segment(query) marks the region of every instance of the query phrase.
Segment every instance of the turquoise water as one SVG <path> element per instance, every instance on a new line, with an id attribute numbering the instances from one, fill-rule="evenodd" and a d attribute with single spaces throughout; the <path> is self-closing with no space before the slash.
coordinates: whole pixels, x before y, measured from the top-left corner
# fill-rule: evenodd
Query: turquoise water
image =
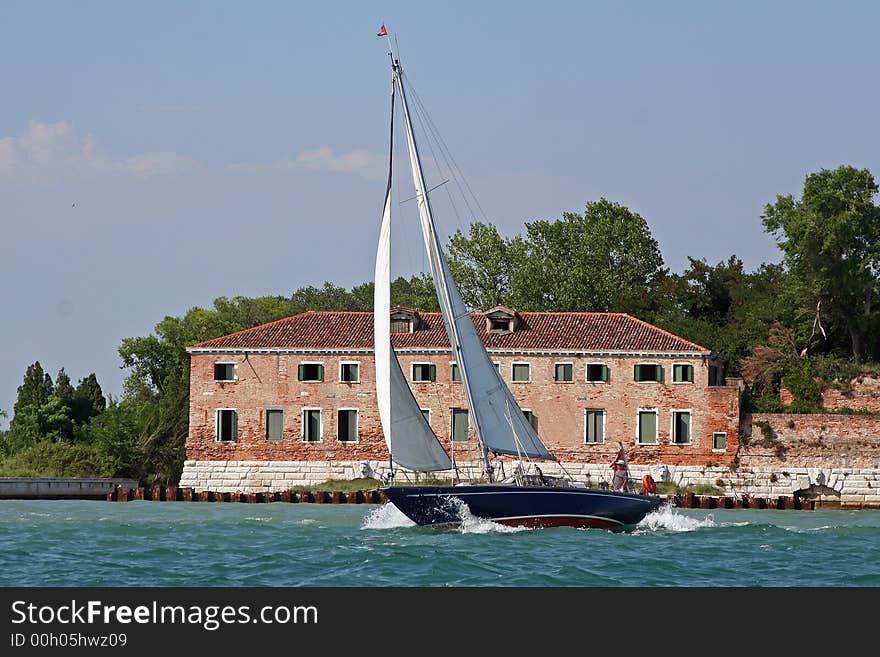
<path id="1" fill-rule="evenodd" d="M 236 504 L 61 501 L 0 501 L 0 586 L 744 586 L 880 586 L 880 511 L 836 511 L 704 510 L 661 509 L 629 533 L 566 528 L 517 530 L 469 518 L 459 531 L 414 527 L 391 505 Z"/>

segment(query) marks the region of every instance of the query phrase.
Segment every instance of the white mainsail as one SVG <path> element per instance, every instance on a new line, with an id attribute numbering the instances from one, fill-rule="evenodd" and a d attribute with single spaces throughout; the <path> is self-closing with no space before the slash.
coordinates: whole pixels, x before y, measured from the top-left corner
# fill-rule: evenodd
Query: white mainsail
<path id="1" fill-rule="evenodd" d="M 423 236 L 448 338 L 459 366 L 468 399 L 470 411 L 485 460 L 487 450 L 497 453 L 555 460 L 544 445 L 523 413 L 486 352 L 449 271 L 436 231 L 409 112 L 399 61 L 394 67 L 396 79 L 400 87 L 412 173 L 415 184 Z"/>
<path id="2" fill-rule="evenodd" d="M 391 180 L 392 170 L 390 164 L 383 215 L 377 251 L 374 285 L 374 346 L 377 402 L 385 440 L 392 458 L 398 464 L 412 470 L 425 472 L 450 469 L 453 465 L 426 420 L 409 387 L 391 344 L 390 321 L 390 256 L 391 234 Z M 392 117 L 391 150 L 393 151 L 394 84 L 392 87 Z"/>

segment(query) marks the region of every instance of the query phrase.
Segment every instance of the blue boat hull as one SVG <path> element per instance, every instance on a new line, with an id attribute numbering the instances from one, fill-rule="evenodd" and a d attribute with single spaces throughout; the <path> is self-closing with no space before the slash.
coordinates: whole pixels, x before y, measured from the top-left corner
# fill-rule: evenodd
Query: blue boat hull
<path id="1" fill-rule="evenodd" d="M 391 487 L 384 489 L 386 496 L 404 514 L 419 525 L 457 525 L 462 521 L 462 502 L 473 516 L 510 526 L 543 527 L 564 526 L 591 527 L 615 530 L 634 525 L 660 506 L 662 500 L 656 496 L 640 495 L 603 490 L 560 487 L 523 487 L 508 485 L 488 484 L 468 486 L 411 486 Z"/>

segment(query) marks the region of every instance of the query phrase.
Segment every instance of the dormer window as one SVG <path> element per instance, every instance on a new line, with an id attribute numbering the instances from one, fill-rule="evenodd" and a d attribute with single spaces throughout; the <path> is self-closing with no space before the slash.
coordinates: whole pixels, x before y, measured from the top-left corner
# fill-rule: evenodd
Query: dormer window
<path id="1" fill-rule="evenodd" d="M 497 306 L 485 312 L 486 324 L 486 329 L 488 333 L 508 333 L 512 332 L 516 329 L 517 319 L 516 311 L 510 308 L 503 306 Z"/>
<path id="2" fill-rule="evenodd" d="M 391 310 L 390 321 L 390 333 L 411 333 L 415 331 L 418 326 L 420 319 L 418 313 L 414 310 L 402 307 L 397 307 Z"/>

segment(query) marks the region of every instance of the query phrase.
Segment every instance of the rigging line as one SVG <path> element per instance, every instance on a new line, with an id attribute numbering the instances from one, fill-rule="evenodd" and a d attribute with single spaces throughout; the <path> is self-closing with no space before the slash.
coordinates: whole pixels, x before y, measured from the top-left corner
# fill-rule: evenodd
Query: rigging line
<path id="1" fill-rule="evenodd" d="M 451 168 L 457 171 L 464 184 L 474 201 L 480 211 L 480 214 L 488 224 L 489 219 L 479 202 L 478 198 L 471 188 L 466 178 L 443 138 L 439 130 L 436 126 L 425 108 L 426 119 L 428 123 L 433 129 L 441 149 L 447 154 L 453 165 Z M 421 101 L 415 89 L 413 87 L 413 95 L 418 105 L 422 105 Z"/>
<path id="2" fill-rule="evenodd" d="M 412 247 L 413 241 L 409 222 L 398 220 L 397 225 L 402 231 L 403 251 L 406 255 L 406 262 L 411 283 L 415 268 Z M 401 137 L 400 112 L 393 123 L 398 151 L 405 148 L 405 138 Z M 402 197 L 401 181 L 399 157 L 393 157 L 395 179 L 394 181 L 397 188 L 397 198 Z M 411 284 L 405 287 L 406 293 L 405 298 L 400 300 L 403 305 L 415 309 L 415 291 Z M 422 272 L 424 268 L 424 258 L 422 254 Z M 402 102 L 399 97 L 395 96 L 396 102 Z M 420 254 L 423 249 L 419 248 Z"/>
<path id="3" fill-rule="evenodd" d="M 468 201 L 460 180 L 463 176 L 460 171 L 456 172 L 442 146 L 442 140 L 436 127 L 432 127 L 432 122 L 426 108 L 414 92 L 415 104 L 415 113 L 420 123 L 436 166 L 442 169 L 432 146 L 435 142 L 445 163 L 447 170 L 452 177 L 472 220 L 475 214 Z M 457 221 L 457 227 L 464 233 L 464 227 L 460 213 L 448 187 L 447 194 Z"/>
<path id="4" fill-rule="evenodd" d="M 419 123 L 426 138 L 424 140 L 427 144 L 435 167 L 440 175 L 444 173 L 434 150 L 434 145 L 432 141 L 430 132 L 426 127 L 425 118 L 417 103 L 415 107 L 415 116 Z M 461 221 L 458 210 L 450 196 L 452 207 L 458 221 L 461 226 Z M 429 195 L 429 190 L 425 192 L 426 202 Z M 408 77 L 406 82 L 409 82 Z"/>
<path id="5" fill-rule="evenodd" d="M 445 168 L 452 177 L 469 212 L 473 216 L 473 211 L 470 207 L 466 196 L 458 179 L 462 174 L 457 175 L 454 169 L 450 164 L 448 158 L 442 149 L 441 141 L 437 138 L 438 134 L 436 130 L 431 128 L 431 121 L 426 108 L 413 92 L 416 102 L 414 107 L 416 116 L 421 126 L 435 166 L 442 175 L 443 169 L 434 149 L 435 142 L 445 164 Z M 460 214 L 451 193 L 447 187 L 447 194 L 457 220 L 458 227 L 463 230 L 463 225 Z M 409 78 L 406 78 L 409 85 Z"/>
<path id="6" fill-rule="evenodd" d="M 426 193 L 429 193 L 448 183 L 450 179 L 447 179 L 428 190 Z M 399 202 L 398 204 L 401 205 L 410 201 L 418 198 L 418 194 L 409 198 Z"/>
<path id="7" fill-rule="evenodd" d="M 435 141 L 439 150 L 440 147 L 439 142 L 429 128 L 426 122 L 428 119 L 425 107 L 418 102 L 415 106 L 415 115 L 425 136 L 425 141 L 428 145 L 434 165 L 442 176 L 443 168 L 438 160 L 434 147 Z M 462 220 L 461 214 L 449 187 L 445 188 L 448 199 L 456 220 L 456 225 L 459 231 L 464 235 L 467 233 Z M 467 198 L 464 194 L 461 185 L 452 168 L 446 160 L 446 171 L 451 174 L 460 194 L 472 216 L 473 214 L 467 202 Z M 446 159 L 441 150 L 441 155 Z"/>

